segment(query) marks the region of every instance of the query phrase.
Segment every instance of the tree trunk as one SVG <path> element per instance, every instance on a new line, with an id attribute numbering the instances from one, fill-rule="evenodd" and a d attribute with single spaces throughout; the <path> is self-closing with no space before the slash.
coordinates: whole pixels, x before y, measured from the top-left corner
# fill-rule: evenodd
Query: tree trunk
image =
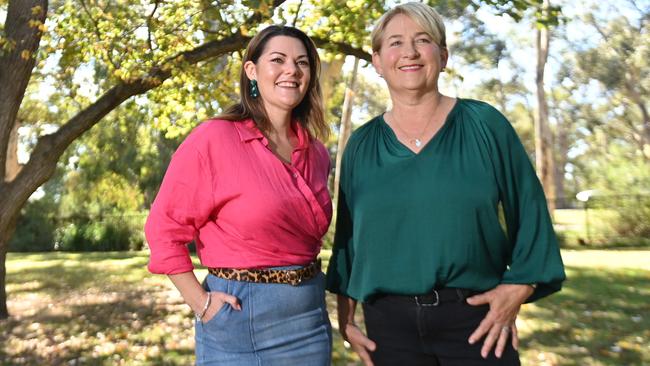
<path id="1" fill-rule="evenodd" d="M 0 52 L 0 177 L 4 182 L 6 175 L 8 146 L 11 134 L 14 130 L 17 115 L 36 60 L 36 53 L 43 32 L 36 25 L 45 23 L 48 0 L 23 0 L 21 1 L 9 1 L 4 30 L 5 43 L 3 52 Z"/>
<path id="2" fill-rule="evenodd" d="M 548 57 L 549 49 L 549 31 L 547 26 L 543 26 L 538 29 L 536 39 L 537 57 L 536 80 L 538 107 L 538 113 L 535 122 L 535 160 L 537 173 L 542 183 L 548 204 L 549 212 L 553 215 L 555 207 L 555 185 L 552 146 L 552 135 L 549 127 L 548 106 L 544 86 L 544 72 Z M 549 6 L 549 0 L 544 0 L 544 12 Z"/>
<path id="3" fill-rule="evenodd" d="M 0 224 L 0 300 L 0 319 L 6 319 L 9 315 L 7 305 L 7 297 L 5 285 L 6 281 L 6 261 L 5 261 L 8 248 L 8 244 L 9 240 L 13 234 L 17 220 L 17 215 L 5 224 Z M 1 206 L 0 210 L 2 210 Z"/>
<path id="4" fill-rule="evenodd" d="M 330 62 L 322 62 L 320 78 L 324 106 L 328 104 L 328 100 L 332 97 L 335 89 L 334 87 L 340 80 L 341 71 L 344 63 L 344 58 L 333 58 Z"/>
<path id="5" fill-rule="evenodd" d="M 2 243 L 0 243 L 1 247 L 0 248 L 0 280 L 2 284 L 6 284 L 6 252 L 7 254 L 6 248 L 9 246 Z M 7 300 L 6 289 L 4 285 L 0 287 L 0 319 L 4 319 L 8 318 L 9 312 L 8 314 Z"/>
<path id="6" fill-rule="evenodd" d="M 45 22 L 48 4 L 47 0 L 23 0 L 9 2 L 4 28 L 5 48 L 0 56 L 0 195 L 2 202 L 0 209 L 0 320 L 8 317 L 7 301 L 5 285 L 6 273 L 5 261 L 9 240 L 14 230 L 18 214 L 25 200 L 16 200 L 15 192 L 17 187 L 13 179 L 19 174 L 14 162 L 15 145 L 12 147 L 12 138 L 16 138 L 17 127 L 16 122 L 19 108 L 21 104 L 36 61 L 36 55 L 42 34 L 41 27 Z"/>
<path id="7" fill-rule="evenodd" d="M 153 67 L 145 77 L 128 81 L 122 81 L 108 90 L 99 98 L 65 123 L 54 133 L 39 137 L 28 161 L 11 181 L 6 178 L 7 160 L 9 140 L 16 123 L 16 117 L 35 64 L 35 57 L 41 37 L 41 28 L 35 25 L 44 24 L 47 11 L 48 0 L 10 0 L 4 30 L 6 44 L 16 44 L 13 48 L 0 53 L 0 178 L 0 196 L 2 200 L 0 207 L 0 259 L 3 259 L 0 280 L 0 311 L 0 318 L 7 318 L 4 275 L 5 255 L 20 210 L 31 194 L 51 177 L 55 170 L 58 160 L 70 144 L 123 102 L 132 96 L 141 94 L 160 85 L 165 80 L 171 76 L 171 69 L 178 70 L 187 65 L 193 65 L 244 48 L 250 38 L 238 32 L 218 40 L 210 41 L 191 50 L 180 53 Z M 343 53 L 352 52 L 365 59 L 372 58 L 367 52 L 342 43 L 330 43 L 333 47 Z M 246 22 L 250 24 L 259 23 L 264 16 L 257 12 Z M 273 6 L 279 6 L 285 0 L 273 0 Z M 315 39 L 316 42 L 327 43 L 327 40 Z"/>
<path id="8" fill-rule="evenodd" d="M 567 158 L 569 146 L 568 135 L 568 125 L 569 121 L 560 119 L 558 117 L 558 127 L 556 132 L 557 140 L 556 148 L 557 148 L 555 171 L 555 186 L 556 208 L 567 208 L 568 203 L 566 199 L 566 193 L 564 188 L 565 176 L 565 167 L 567 163 Z"/>
<path id="9" fill-rule="evenodd" d="M 17 175 L 22 167 L 18 160 L 18 130 L 21 125 L 17 121 L 11 131 L 8 143 L 7 155 L 5 177 L 5 181 L 12 181 Z"/>
<path id="10" fill-rule="evenodd" d="M 341 121 L 339 131 L 339 136 L 337 149 L 334 184 L 334 202 L 338 202 L 339 184 L 340 181 L 341 165 L 343 153 L 351 132 L 351 120 L 352 108 L 354 100 L 354 90 L 358 72 L 359 58 L 355 58 L 355 59 L 350 82 L 346 89 Z"/>

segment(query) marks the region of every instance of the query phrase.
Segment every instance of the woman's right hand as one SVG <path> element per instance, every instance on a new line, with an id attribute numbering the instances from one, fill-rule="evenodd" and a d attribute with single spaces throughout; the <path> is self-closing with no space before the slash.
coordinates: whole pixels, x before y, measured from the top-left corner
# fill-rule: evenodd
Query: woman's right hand
<path id="1" fill-rule="evenodd" d="M 365 366 L 374 366 L 369 352 L 374 352 L 376 348 L 376 344 L 366 336 L 356 324 L 352 323 L 346 323 L 344 327 L 341 331 L 343 337 L 351 346 L 354 351 L 359 355 Z"/>
<path id="2" fill-rule="evenodd" d="M 226 303 L 230 304 L 233 309 L 240 311 L 241 307 L 237 298 L 238 297 L 221 292 L 206 292 L 205 302 L 207 300 L 207 296 L 211 297 L 210 304 L 208 308 L 205 313 L 201 319 L 201 322 L 204 324 L 208 323 L 221 309 Z"/>

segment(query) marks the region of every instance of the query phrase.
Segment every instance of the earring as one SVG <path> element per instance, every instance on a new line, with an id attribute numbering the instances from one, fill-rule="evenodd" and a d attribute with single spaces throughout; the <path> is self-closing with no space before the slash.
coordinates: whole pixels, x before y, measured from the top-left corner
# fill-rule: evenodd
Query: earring
<path id="1" fill-rule="evenodd" d="M 257 82 L 254 78 L 253 80 L 250 80 L 249 84 L 250 88 L 249 93 L 251 97 L 255 99 L 255 98 L 259 97 L 259 92 Z"/>

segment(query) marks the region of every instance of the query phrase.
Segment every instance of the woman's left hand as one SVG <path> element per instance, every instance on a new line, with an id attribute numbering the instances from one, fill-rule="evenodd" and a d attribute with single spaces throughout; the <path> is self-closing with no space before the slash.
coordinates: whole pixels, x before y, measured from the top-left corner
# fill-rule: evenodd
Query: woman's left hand
<path id="1" fill-rule="evenodd" d="M 474 306 L 489 304 L 489 311 L 477 328 L 469 337 L 469 343 L 473 344 L 482 338 L 485 337 L 481 351 L 482 358 L 486 358 L 491 350 L 495 347 L 495 354 L 497 358 L 501 357 L 511 333 L 512 344 L 514 349 L 518 349 L 518 343 L 519 343 L 515 321 L 522 303 L 533 293 L 534 289 L 530 285 L 508 284 L 501 284 L 493 289 L 478 295 L 467 298 L 467 303 Z"/>

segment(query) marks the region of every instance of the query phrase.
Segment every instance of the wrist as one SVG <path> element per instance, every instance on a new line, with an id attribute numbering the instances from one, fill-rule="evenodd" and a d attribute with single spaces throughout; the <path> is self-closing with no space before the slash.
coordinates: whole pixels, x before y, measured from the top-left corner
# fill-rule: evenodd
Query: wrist
<path id="1" fill-rule="evenodd" d="M 205 315 L 211 303 L 211 296 L 210 292 L 205 292 L 206 296 L 205 296 L 200 308 L 197 309 L 199 310 L 194 310 L 195 316 L 196 321 L 201 321 Z"/>
<path id="2" fill-rule="evenodd" d="M 344 340 L 349 342 L 347 332 L 349 326 L 356 327 L 358 326 L 353 322 L 351 321 L 344 321 L 346 322 L 341 322 L 339 325 L 339 332 Z"/>

